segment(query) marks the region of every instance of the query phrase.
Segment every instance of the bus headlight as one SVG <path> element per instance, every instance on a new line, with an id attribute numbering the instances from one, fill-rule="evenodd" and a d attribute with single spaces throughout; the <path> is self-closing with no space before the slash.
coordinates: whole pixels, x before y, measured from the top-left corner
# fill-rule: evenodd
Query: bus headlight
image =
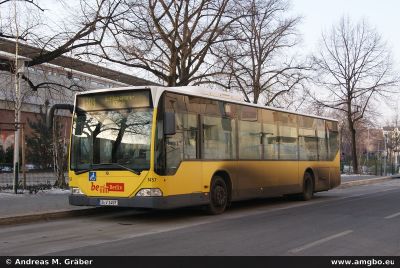
<path id="1" fill-rule="evenodd" d="M 143 188 L 145 189 L 141 189 L 136 195 L 137 196 L 146 197 L 161 196 L 163 195 L 161 190 L 158 188 Z"/>
<path id="2" fill-rule="evenodd" d="M 80 188 L 76 187 L 71 187 L 71 194 L 76 195 L 84 195 L 84 194 L 81 190 Z"/>

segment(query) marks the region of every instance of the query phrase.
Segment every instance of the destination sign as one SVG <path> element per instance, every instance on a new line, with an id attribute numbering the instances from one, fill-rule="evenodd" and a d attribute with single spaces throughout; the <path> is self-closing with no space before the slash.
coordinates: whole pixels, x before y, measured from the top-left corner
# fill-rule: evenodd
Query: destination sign
<path id="1" fill-rule="evenodd" d="M 134 108 L 149 107 L 151 104 L 150 96 L 150 92 L 146 90 L 147 91 L 121 91 L 101 93 L 97 93 L 85 95 L 77 95 L 77 107 L 85 111 L 107 110 L 114 109 L 121 109 Z"/>

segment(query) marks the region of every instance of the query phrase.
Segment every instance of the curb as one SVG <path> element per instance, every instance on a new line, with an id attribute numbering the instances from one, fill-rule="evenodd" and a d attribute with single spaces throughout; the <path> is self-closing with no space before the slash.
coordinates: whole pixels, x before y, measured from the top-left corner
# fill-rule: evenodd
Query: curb
<path id="1" fill-rule="evenodd" d="M 339 189 L 351 187 L 353 186 L 366 185 L 377 183 L 389 180 L 394 179 L 394 176 L 387 176 L 385 177 L 374 178 L 368 179 L 358 180 L 350 181 L 342 183 L 337 188 Z"/>
<path id="2" fill-rule="evenodd" d="M 56 219 L 66 218 L 70 218 L 87 215 L 94 215 L 98 213 L 105 212 L 110 209 L 108 209 L 103 207 L 99 208 L 90 208 L 70 210 L 64 210 L 52 211 L 41 213 L 28 214 L 22 215 L 18 215 L 7 217 L 0 217 L 0 226 L 5 225 L 12 225 L 17 224 L 28 223 L 38 221 L 46 221 Z"/>

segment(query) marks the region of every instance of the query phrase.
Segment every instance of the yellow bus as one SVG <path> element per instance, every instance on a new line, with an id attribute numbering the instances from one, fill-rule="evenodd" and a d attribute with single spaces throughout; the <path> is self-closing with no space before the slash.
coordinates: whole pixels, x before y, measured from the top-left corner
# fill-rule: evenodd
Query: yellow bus
<path id="1" fill-rule="evenodd" d="M 80 206 L 117 206 L 160 209 L 204 205 L 212 215 L 222 213 L 232 201 L 286 195 L 295 195 L 304 200 L 312 199 L 314 193 L 331 189 L 340 184 L 340 165 L 338 133 L 338 122 L 332 119 L 302 114 L 244 102 L 232 95 L 199 87 L 155 87 L 151 86 L 96 90 L 77 94 L 74 106 L 62 105 L 52 107 L 49 117 L 50 123 L 55 109 L 68 108 L 73 112 L 73 119 L 69 160 L 69 184 L 71 188 L 70 204 Z"/>

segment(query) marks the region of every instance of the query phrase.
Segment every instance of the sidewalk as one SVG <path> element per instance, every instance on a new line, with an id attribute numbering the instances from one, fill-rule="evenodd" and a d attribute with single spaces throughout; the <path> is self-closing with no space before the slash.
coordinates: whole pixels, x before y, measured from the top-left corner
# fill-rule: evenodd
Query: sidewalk
<path id="1" fill-rule="evenodd" d="M 93 207 L 79 207 L 69 205 L 68 198 L 70 191 L 68 190 L 52 189 L 54 190 L 49 190 L 41 191 L 36 194 L 25 193 L 16 195 L 11 193 L 0 192 L 0 225 L 5 224 L 16 223 L 41 219 L 60 217 L 67 217 L 73 215 L 85 214 L 90 213 L 90 208 L 94 212 Z M 341 188 L 351 187 L 357 185 L 374 183 L 390 179 L 393 177 L 391 177 L 360 175 L 342 175 L 342 183 Z"/>
<path id="2" fill-rule="evenodd" d="M 341 177 L 341 182 L 344 183 L 351 181 L 356 181 L 369 179 L 378 178 L 383 178 L 388 176 L 367 175 L 353 174 L 342 174 Z"/>
<path id="3" fill-rule="evenodd" d="M 36 194 L 22 193 L 24 194 L 15 194 L 8 192 L 0 192 L 0 225 L 5 224 L 19 223 L 43 219 L 66 217 L 73 215 L 83 214 L 90 207 L 84 207 L 70 206 L 68 200 L 69 190 L 52 189 L 50 190 L 41 191 Z"/>
<path id="4" fill-rule="evenodd" d="M 42 212 L 47 211 L 54 211 L 68 209 L 68 210 L 76 208 L 68 204 L 68 200 L 69 190 L 60 190 L 56 189 L 58 190 L 41 191 L 36 194 L 31 194 L 27 193 L 21 194 L 6 193 L 2 192 L 0 194 L 0 217 L 21 215 L 24 214 L 30 214 Z"/>
<path id="5" fill-rule="evenodd" d="M 366 175 L 354 174 L 350 175 L 342 174 L 341 177 L 341 185 L 337 187 L 340 188 L 345 188 L 358 185 L 366 185 L 381 182 L 388 180 L 393 179 L 397 177 L 396 175 L 392 176 L 386 176 Z"/>

